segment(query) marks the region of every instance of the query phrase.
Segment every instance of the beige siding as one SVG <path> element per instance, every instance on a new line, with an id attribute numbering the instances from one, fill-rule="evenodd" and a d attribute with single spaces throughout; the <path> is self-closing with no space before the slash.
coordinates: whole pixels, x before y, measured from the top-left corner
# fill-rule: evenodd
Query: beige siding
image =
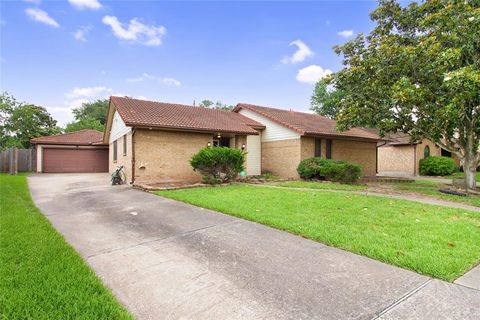
<path id="1" fill-rule="evenodd" d="M 300 135 L 296 132 L 284 126 L 270 120 L 257 113 L 250 110 L 242 109 L 239 112 L 239 113 L 256 121 L 262 124 L 266 127 L 262 132 L 262 141 L 266 142 L 270 141 L 274 141 L 295 139 L 299 139 Z"/>
<path id="2" fill-rule="evenodd" d="M 122 136 L 118 137 L 116 141 L 117 141 L 117 159 L 115 162 L 113 159 L 113 140 L 109 145 L 109 172 L 111 173 L 115 170 L 120 166 L 124 165 L 123 171 L 125 174 L 127 184 L 132 181 L 132 133 L 131 131 Z M 125 136 L 127 140 L 127 151 L 125 155 L 123 152 L 123 143 Z"/>
<path id="3" fill-rule="evenodd" d="M 247 143 L 246 168 L 246 175 L 261 175 L 261 135 L 248 135 L 247 138 Z"/>

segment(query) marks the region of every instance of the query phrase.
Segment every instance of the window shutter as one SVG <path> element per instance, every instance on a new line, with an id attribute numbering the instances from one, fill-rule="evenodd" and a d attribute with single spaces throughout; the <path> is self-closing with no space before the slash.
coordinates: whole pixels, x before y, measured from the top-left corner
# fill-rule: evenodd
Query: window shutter
<path id="1" fill-rule="evenodd" d="M 314 156 L 317 157 L 321 157 L 321 139 L 317 138 L 315 140 L 315 151 Z"/>
<path id="2" fill-rule="evenodd" d="M 332 145 L 332 141 L 331 139 L 327 139 L 326 142 L 326 157 L 327 159 L 331 159 L 331 153 Z"/>

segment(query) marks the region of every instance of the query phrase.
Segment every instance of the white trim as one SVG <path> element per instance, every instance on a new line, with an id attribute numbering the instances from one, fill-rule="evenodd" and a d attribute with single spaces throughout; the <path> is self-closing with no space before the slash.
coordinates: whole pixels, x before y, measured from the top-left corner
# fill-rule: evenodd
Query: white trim
<path id="1" fill-rule="evenodd" d="M 253 111 L 246 109 L 241 108 L 239 112 L 241 114 L 258 122 L 259 122 L 265 126 L 265 128 L 262 132 L 262 141 L 273 141 L 295 139 L 300 139 L 300 134 L 284 126 L 272 121 L 261 115 Z"/>

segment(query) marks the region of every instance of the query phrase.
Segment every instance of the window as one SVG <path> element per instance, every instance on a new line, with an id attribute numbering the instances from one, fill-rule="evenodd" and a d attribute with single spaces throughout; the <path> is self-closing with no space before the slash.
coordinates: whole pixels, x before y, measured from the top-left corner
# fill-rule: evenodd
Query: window
<path id="1" fill-rule="evenodd" d="M 117 141 L 116 139 L 113 143 L 113 161 L 117 161 Z"/>
<path id="2" fill-rule="evenodd" d="M 327 159 L 331 159 L 331 154 L 332 144 L 332 140 L 328 139 L 326 141 L 326 157 Z"/>
<path id="3" fill-rule="evenodd" d="M 430 147 L 427 145 L 424 149 L 424 158 L 428 158 L 430 155 Z"/>
<path id="4" fill-rule="evenodd" d="M 314 156 L 317 157 L 321 157 L 321 139 L 317 138 L 315 140 L 315 151 Z"/>
<path id="5" fill-rule="evenodd" d="M 127 154 L 127 137 L 126 133 L 123 137 L 123 155 L 126 156 Z"/>

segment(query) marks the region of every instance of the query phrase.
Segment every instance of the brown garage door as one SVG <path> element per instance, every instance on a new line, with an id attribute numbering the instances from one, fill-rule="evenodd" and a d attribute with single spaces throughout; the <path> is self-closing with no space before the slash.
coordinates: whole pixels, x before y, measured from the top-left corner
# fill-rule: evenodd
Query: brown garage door
<path id="1" fill-rule="evenodd" d="M 76 173 L 99 172 L 108 172 L 108 149 L 66 149 L 60 148 L 56 149 L 52 148 L 43 148 L 43 166 L 42 171 L 46 173 Z"/>

